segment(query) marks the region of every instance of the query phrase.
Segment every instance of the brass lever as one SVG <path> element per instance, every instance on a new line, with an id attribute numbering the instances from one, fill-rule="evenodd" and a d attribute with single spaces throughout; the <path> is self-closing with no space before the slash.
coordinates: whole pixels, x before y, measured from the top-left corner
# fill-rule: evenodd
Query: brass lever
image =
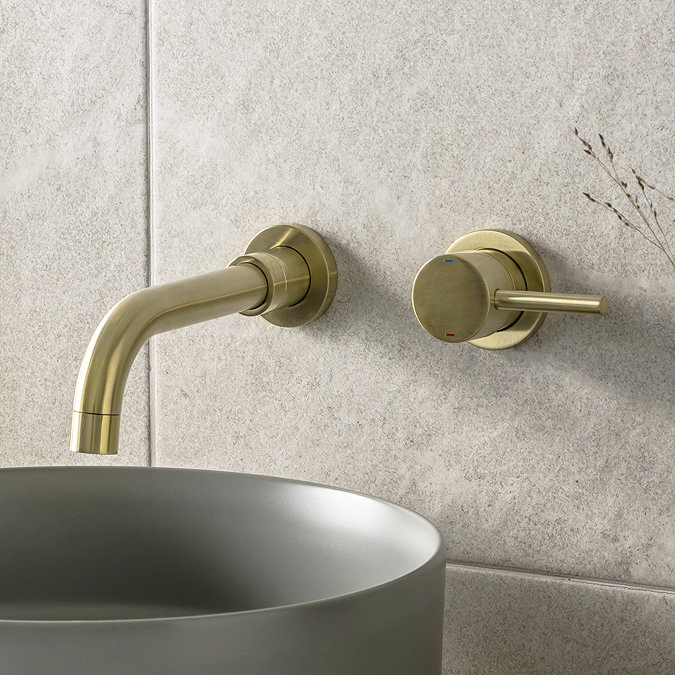
<path id="1" fill-rule="evenodd" d="M 466 235 L 455 242 L 446 253 L 427 262 L 420 270 L 414 282 L 412 298 L 415 313 L 420 323 L 433 337 L 446 342 L 457 343 L 467 341 L 476 346 L 488 349 L 504 349 L 520 343 L 536 332 L 544 320 L 547 312 L 569 312 L 604 316 L 609 308 L 606 296 L 551 294 L 549 278 L 543 262 L 531 245 L 523 238 L 508 231 L 484 230 Z"/>
<path id="2" fill-rule="evenodd" d="M 604 316 L 608 310 L 608 299 L 604 296 L 569 294 L 559 294 L 529 291 L 519 291 L 497 290 L 494 295 L 494 305 L 497 309 L 504 310 L 534 311 L 541 312 L 564 312 L 597 315 Z"/>

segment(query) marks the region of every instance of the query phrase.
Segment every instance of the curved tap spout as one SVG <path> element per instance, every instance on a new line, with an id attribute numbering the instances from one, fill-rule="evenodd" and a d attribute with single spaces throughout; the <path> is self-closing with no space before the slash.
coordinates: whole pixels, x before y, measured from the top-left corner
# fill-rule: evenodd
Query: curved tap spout
<path id="1" fill-rule="evenodd" d="M 71 437 L 71 451 L 112 455 L 117 452 L 123 395 L 131 365 L 142 345 L 153 335 L 238 312 L 248 315 L 269 314 L 268 320 L 281 325 L 299 325 L 318 318 L 328 306 L 334 294 L 337 275 L 332 254 L 321 238 L 311 230 L 298 225 L 270 228 L 259 234 L 251 244 L 261 237 L 273 243 L 284 232 L 281 243 L 261 251 L 253 251 L 235 260 L 228 268 L 178 281 L 143 289 L 124 298 L 111 309 L 97 328 L 86 351 L 80 370 L 75 391 Z M 316 266 L 312 252 L 306 248 L 318 246 L 326 267 Z M 323 301 L 317 300 L 323 292 Z"/>

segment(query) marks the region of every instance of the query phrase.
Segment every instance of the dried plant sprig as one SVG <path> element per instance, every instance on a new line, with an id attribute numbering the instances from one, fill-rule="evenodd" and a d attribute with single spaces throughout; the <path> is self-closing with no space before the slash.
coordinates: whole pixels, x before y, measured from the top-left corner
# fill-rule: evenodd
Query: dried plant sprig
<path id="1" fill-rule="evenodd" d="M 637 232 L 650 243 L 662 250 L 675 271 L 675 258 L 662 225 L 651 193 L 657 194 L 674 204 L 675 199 L 645 180 L 631 167 L 631 172 L 645 204 L 641 203 L 639 195 L 632 192 L 628 182 L 621 178 L 614 161 L 614 153 L 602 134 L 598 134 L 604 153 L 604 158 L 598 154 L 590 143 L 579 134 L 578 130 L 574 127 L 574 133 L 583 146 L 583 151 L 594 159 L 611 179 L 619 188 L 639 217 L 637 224 L 608 201 L 600 201 L 586 192 L 581 193 L 592 203 L 597 204 L 613 213 L 622 224 Z"/>

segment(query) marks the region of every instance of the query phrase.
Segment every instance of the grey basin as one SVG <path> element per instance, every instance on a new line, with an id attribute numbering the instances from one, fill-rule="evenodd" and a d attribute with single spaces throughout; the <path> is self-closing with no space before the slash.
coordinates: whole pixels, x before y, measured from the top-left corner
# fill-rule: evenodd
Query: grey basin
<path id="1" fill-rule="evenodd" d="M 131 674 L 242 675 L 440 675 L 444 574 L 443 540 L 434 526 L 413 512 L 386 502 L 345 491 L 296 481 L 229 473 L 148 468 L 66 467 L 0 470 L 0 673 L 15 675 L 127 675 Z"/>

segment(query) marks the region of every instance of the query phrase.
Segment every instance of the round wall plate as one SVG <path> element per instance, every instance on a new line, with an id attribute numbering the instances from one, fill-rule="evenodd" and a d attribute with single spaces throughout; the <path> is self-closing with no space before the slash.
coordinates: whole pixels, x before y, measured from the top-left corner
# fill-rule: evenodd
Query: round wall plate
<path id="1" fill-rule="evenodd" d="M 310 271 L 310 282 L 308 291 L 302 300 L 293 306 L 276 309 L 261 315 L 265 320 L 278 326 L 289 327 L 300 326 L 318 319 L 330 305 L 337 289 L 337 268 L 334 257 L 329 247 L 320 235 L 308 227 L 297 224 L 284 224 L 267 228 L 256 235 L 250 242 L 246 250 L 247 254 L 272 249 L 276 247 L 289 247 L 298 252 L 304 259 Z"/>
<path id="2" fill-rule="evenodd" d="M 526 282 L 526 291 L 550 292 L 550 283 L 547 271 L 541 258 L 528 241 L 516 234 L 507 231 L 495 230 L 480 230 L 463 236 L 453 243 L 446 253 L 456 253 L 481 250 L 494 250 L 509 256 L 521 270 Z M 539 329 L 546 317 L 546 313 L 536 312 L 524 312 L 513 324 L 488 336 L 468 341 L 473 345 L 484 349 L 497 350 L 512 347 L 526 340 Z"/>

